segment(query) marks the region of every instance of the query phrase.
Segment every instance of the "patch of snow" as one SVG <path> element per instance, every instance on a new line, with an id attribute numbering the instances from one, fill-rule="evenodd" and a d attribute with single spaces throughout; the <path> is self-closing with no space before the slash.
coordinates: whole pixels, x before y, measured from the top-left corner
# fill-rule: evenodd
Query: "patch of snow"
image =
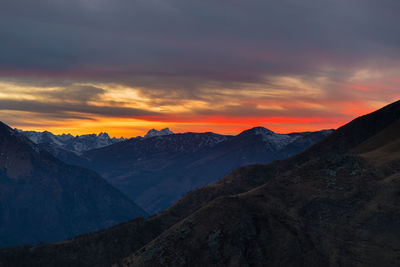
<path id="1" fill-rule="evenodd" d="M 29 139 L 36 144 L 49 144 L 53 146 L 79 154 L 85 151 L 93 149 L 99 148 L 113 144 L 121 141 L 125 141 L 126 139 L 122 137 L 120 138 L 110 138 L 107 133 L 101 133 L 98 135 L 94 134 L 80 135 L 74 136 L 70 134 L 55 135 L 47 131 L 42 132 L 28 131 L 24 131 L 16 129 L 15 130 Z"/>
<path id="2" fill-rule="evenodd" d="M 142 138 L 148 138 L 158 136 L 162 136 L 174 134 L 173 132 L 168 129 L 170 128 L 165 128 L 159 131 L 155 130 L 157 129 L 152 129 L 147 132 L 147 134 Z"/>
<path id="3" fill-rule="evenodd" d="M 291 136 L 287 134 L 279 134 L 275 133 L 272 131 L 262 127 L 257 127 L 255 128 L 254 129 L 254 133 L 257 135 L 261 135 L 263 140 L 268 146 L 272 146 L 274 149 L 278 150 L 288 145 L 293 142 L 301 136 Z"/>

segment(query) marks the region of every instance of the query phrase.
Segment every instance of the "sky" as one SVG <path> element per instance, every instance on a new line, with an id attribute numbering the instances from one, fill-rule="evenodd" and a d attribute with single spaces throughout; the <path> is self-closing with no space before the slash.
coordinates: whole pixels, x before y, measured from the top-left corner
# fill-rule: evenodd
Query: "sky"
<path id="1" fill-rule="evenodd" d="M 0 120 L 16 128 L 31 130 L 78 134 L 107 132 L 112 136 L 130 137 L 144 134 L 148 129 L 168 127 L 175 132 L 201 132 L 210 131 L 227 134 L 236 134 L 248 128 L 260 126 L 282 133 L 336 128 L 359 116 L 400 99 L 400 0 L 279 0 L 67 0 L 1 0 L 0 5 Z"/>

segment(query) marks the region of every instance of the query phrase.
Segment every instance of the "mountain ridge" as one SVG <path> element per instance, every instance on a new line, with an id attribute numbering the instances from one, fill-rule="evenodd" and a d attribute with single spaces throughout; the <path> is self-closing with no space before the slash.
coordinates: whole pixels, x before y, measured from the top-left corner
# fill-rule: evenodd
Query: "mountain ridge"
<path id="1" fill-rule="evenodd" d="M 33 142 L 40 145 L 47 145 L 52 144 L 58 148 L 78 154 L 78 155 L 85 151 L 102 147 L 110 145 L 119 142 L 127 140 L 127 139 L 123 137 L 119 138 L 114 137 L 110 138 L 108 134 L 104 132 L 97 134 L 92 134 L 78 135 L 74 136 L 70 134 L 64 134 L 56 135 L 50 132 L 46 131 L 41 132 L 31 131 L 25 131 L 18 129 L 14 129 L 28 138 Z"/>
<path id="2" fill-rule="evenodd" d="M 7 246 L 28 243 L 37 243 L 41 241 L 54 241 L 61 240 L 74 235 L 107 227 L 136 216 L 143 216 L 147 214 L 93 171 L 76 166 L 68 165 L 59 160 L 21 134 L 13 130 L 4 123 L 0 123 L 0 238 L 0 246 Z"/>
<path id="3" fill-rule="evenodd" d="M 285 158 L 301 151 L 327 135 L 331 131 L 324 131 L 300 133 L 285 135 L 272 133 L 267 136 L 260 135 L 256 131 L 251 129 L 234 136 L 221 135 L 210 132 L 206 133 L 185 133 L 171 134 L 142 139 L 138 138 L 128 140 L 102 148 L 84 152 L 78 162 L 73 160 L 67 162 L 80 165 L 97 171 L 111 183 L 150 213 L 156 213 L 167 207 L 187 192 L 197 187 L 206 185 L 215 181 L 237 167 L 254 163 L 264 163 L 279 159 Z M 263 132 L 271 132 L 263 127 Z M 257 128 L 259 132 L 262 128 Z"/>
<path id="4" fill-rule="evenodd" d="M 157 131 L 157 130 L 153 128 L 153 129 L 150 130 L 146 133 L 147 134 L 142 137 L 144 138 L 148 138 L 156 136 L 162 136 L 167 135 L 174 134 L 173 132 L 168 129 L 170 128 L 165 128 L 161 130 Z"/>
<path id="5" fill-rule="evenodd" d="M 109 181 L 113 185 L 150 213 L 155 213 L 167 207 L 188 191 L 215 181 L 237 167 L 257 163 L 265 163 L 275 160 L 285 158 L 301 151 L 330 133 L 331 129 L 314 132 L 279 134 L 260 126 L 243 131 L 235 136 L 218 134 L 210 132 L 201 133 L 189 132 L 175 134 L 167 128 L 158 131 L 154 129 L 149 130 L 145 137 L 137 137 L 129 139 L 110 139 L 107 134 L 74 136 L 68 134 L 54 135 L 48 132 L 39 133 L 33 132 L 21 132 L 56 157 L 67 163 L 95 170 Z M 97 142 L 98 137 L 103 137 L 103 142 Z"/>

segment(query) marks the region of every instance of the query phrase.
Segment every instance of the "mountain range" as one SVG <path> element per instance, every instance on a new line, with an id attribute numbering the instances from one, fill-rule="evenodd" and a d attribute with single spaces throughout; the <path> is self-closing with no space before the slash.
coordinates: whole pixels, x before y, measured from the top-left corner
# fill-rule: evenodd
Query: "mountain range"
<path id="1" fill-rule="evenodd" d="M 42 242 L 59 241 L 75 235 L 108 227 L 120 222 L 139 216 L 146 216 L 145 212 L 135 204 L 93 171 L 79 167 L 66 164 L 53 156 L 21 134 L 0 122 L 0 247 Z"/>
<path id="2" fill-rule="evenodd" d="M 135 219 L 99 232 L 77 237 L 59 244 L 44 244 L 34 247 L 0 249 L 0 261 L 3 266 L 60 266 L 141 266 L 399 266 L 400 224 L 400 198 L 400 100 L 370 114 L 360 117 L 341 127 L 324 139 L 303 152 L 287 159 L 275 161 L 268 164 L 256 164 L 238 168 L 217 182 L 191 191 L 172 206 L 152 217 Z"/>
<path id="3" fill-rule="evenodd" d="M 120 142 L 128 140 L 127 138 L 122 137 L 118 138 L 114 137 L 111 138 L 107 133 L 102 132 L 98 134 L 92 134 L 78 135 L 74 136 L 70 134 L 63 134 L 57 135 L 47 131 L 40 132 L 34 131 L 26 131 L 18 129 L 13 129 L 28 138 L 34 143 L 44 148 L 56 156 L 63 156 L 63 154 L 74 154 L 79 155 L 83 152 L 108 146 Z M 138 136 L 137 139 L 144 139 L 156 136 L 162 136 L 172 134 L 174 133 L 167 128 L 158 131 L 154 129 L 149 130 L 146 135 L 142 137 Z"/>
<path id="4" fill-rule="evenodd" d="M 80 135 L 74 136 L 70 134 L 66 134 L 56 135 L 50 132 L 46 131 L 42 132 L 30 131 L 24 131 L 19 129 L 15 129 L 15 130 L 29 139 L 36 144 L 37 144 L 46 148 L 51 148 L 52 154 L 62 153 L 61 151 L 74 153 L 78 155 L 83 152 L 89 150 L 103 147 L 126 140 L 127 139 L 122 137 L 120 138 L 110 138 L 107 133 L 93 134 Z"/>
<path id="5" fill-rule="evenodd" d="M 287 156 L 310 145 L 329 133 L 329 131 L 283 135 L 276 134 L 262 127 L 253 128 L 237 136 L 227 136 L 210 133 L 193 133 L 175 134 L 167 128 L 159 131 L 152 129 L 143 137 L 124 139 L 110 138 L 107 133 L 73 136 L 69 134 L 55 135 L 49 132 L 37 132 L 12 129 L 1 123 L 1 141 L 0 181 L 2 185 L 0 189 L 0 247 L 33 243 L 57 241 L 83 233 L 111 226 L 138 216 L 144 216 L 148 214 L 137 206 L 133 200 L 139 201 L 151 214 L 167 207 L 189 190 L 213 182 L 236 167 L 253 162 L 264 162 Z M 111 182 L 131 198 L 130 200 L 96 173 L 90 169 L 101 172 Z"/>
<path id="6" fill-rule="evenodd" d="M 213 133 L 182 133 L 174 134 L 167 128 L 160 131 L 152 129 L 143 137 L 138 137 L 100 148 L 82 152 L 79 156 L 65 153 L 61 158 L 59 154 L 54 154 L 67 163 L 77 165 L 97 171 L 108 181 L 150 214 L 156 213 L 168 207 L 190 190 L 214 182 L 236 168 L 245 165 L 257 163 L 264 163 L 285 158 L 300 152 L 331 133 L 332 130 L 313 132 L 282 134 L 278 134 L 262 127 L 256 127 L 245 131 L 236 136 L 221 135 Z M 48 151 L 53 151 L 47 147 Z"/>

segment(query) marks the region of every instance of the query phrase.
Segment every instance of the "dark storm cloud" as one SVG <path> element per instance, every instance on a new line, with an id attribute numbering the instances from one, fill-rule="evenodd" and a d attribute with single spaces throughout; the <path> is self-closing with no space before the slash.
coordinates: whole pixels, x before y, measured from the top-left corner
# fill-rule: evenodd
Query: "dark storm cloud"
<path id="1" fill-rule="evenodd" d="M 320 67 L 328 65 L 350 70 L 362 64 L 376 63 L 380 59 L 387 61 L 399 60 L 400 36 L 398 32 L 400 5 L 396 0 L 352 0 L 296 1 L 292 0 L 274 1 L 259 0 L 233 1 L 141 0 L 137 1 L 115 0 L 74 0 L 70 1 L 40 0 L 3 0 L 0 4 L 0 71 L 8 74 L 34 72 L 50 76 L 62 73 L 68 77 L 83 79 L 102 79 L 109 82 L 115 81 L 168 91 L 170 87 L 183 90 L 193 90 L 205 81 L 212 80 L 231 82 L 256 81 L 267 75 L 306 75 L 318 71 Z M 185 78 L 192 77 L 196 82 L 188 85 Z M 161 88 L 156 87 L 158 83 L 164 84 Z"/>

